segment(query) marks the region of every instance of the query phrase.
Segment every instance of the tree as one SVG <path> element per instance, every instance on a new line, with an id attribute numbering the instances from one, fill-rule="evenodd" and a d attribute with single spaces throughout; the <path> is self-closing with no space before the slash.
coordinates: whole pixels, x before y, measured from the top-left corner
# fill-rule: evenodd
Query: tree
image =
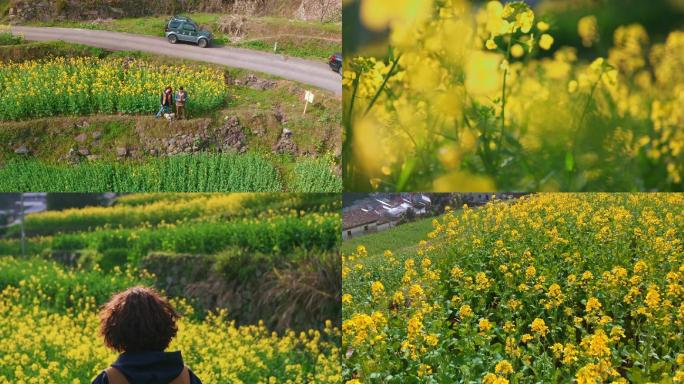
<path id="1" fill-rule="evenodd" d="M 400 222 L 403 223 L 411 222 L 415 220 L 417 216 L 415 210 L 411 207 L 404 211 L 401 215 Z"/>
<path id="2" fill-rule="evenodd" d="M 72 208 L 80 208 L 88 206 L 106 205 L 107 200 L 103 194 L 68 193 L 49 193 L 47 196 L 47 206 L 48 210 L 62 210 Z"/>
<path id="3" fill-rule="evenodd" d="M 16 207 L 16 203 L 19 199 L 21 194 L 17 193 L 3 193 L 1 194 L 0 195 L 0 210 L 4 210 L 17 208 Z"/>

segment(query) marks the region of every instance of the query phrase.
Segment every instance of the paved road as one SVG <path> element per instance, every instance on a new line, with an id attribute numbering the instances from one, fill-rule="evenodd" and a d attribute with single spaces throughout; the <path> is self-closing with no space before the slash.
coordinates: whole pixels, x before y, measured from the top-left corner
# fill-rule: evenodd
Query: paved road
<path id="1" fill-rule="evenodd" d="M 341 94 L 341 77 L 330 69 L 326 63 L 294 58 L 258 51 L 237 48 L 221 47 L 200 48 L 194 45 L 181 43 L 173 45 L 161 37 L 148 36 L 108 31 L 81 29 L 12 26 L 13 31 L 24 35 L 27 40 L 36 41 L 59 40 L 112 50 L 133 50 L 218 64 L 266 73 L 282 78 L 293 80 L 331 91 L 337 94 Z"/>

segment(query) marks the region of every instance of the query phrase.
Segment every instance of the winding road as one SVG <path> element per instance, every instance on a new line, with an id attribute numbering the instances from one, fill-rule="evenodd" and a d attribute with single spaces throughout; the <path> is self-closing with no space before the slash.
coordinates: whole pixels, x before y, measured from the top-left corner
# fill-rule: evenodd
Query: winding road
<path id="1" fill-rule="evenodd" d="M 330 69 L 326 63 L 294 58 L 270 53 L 239 48 L 219 47 L 201 48 L 195 45 L 179 43 L 174 45 L 167 42 L 165 38 L 108 31 L 83 29 L 40 27 L 12 26 L 13 32 L 22 34 L 26 40 L 37 41 L 62 40 L 66 42 L 77 43 L 109 50 L 132 50 L 217 64 L 261 72 L 307 84 L 333 92 L 338 95 L 342 93 L 341 82 L 341 77 Z"/>

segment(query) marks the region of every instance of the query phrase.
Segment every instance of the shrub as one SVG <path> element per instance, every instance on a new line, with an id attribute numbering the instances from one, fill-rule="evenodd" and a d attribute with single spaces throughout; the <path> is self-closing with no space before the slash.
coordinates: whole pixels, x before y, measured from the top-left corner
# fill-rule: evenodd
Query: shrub
<path id="1" fill-rule="evenodd" d="M 111 248 L 103 250 L 99 262 L 100 267 L 105 271 L 109 271 L 113 270 L 115 266 L 124 267 L 127 263 L 129 251 L 124 248 Z"/>
<path id="2" fill-rule="evenodd" d="M 20 36 L 13 35 L 11 31 L 4 31 L 0 29 L 0 46 L 4 46 L 21 44 L 23 42 L 23 38 Z"/>

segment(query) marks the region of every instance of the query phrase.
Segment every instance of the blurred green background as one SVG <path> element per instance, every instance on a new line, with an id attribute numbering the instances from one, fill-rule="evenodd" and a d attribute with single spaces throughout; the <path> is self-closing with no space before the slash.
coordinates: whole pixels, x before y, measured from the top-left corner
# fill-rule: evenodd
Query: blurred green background
<path id="1" fill-rule="evenodd" d="M 580 57 L 605 56 L 612 43 L 614 30 L 620 26 L 638 22 L 645 27 L 648 32 L 652 42 L 662 42 L 670 31 L 684 28 L 684 0 L 526 0 L 525 2 L 532 6 L 539 17 L 549 20 L 552 27 L 551 31 L 556 41 L 555 47 L 568 46 L 577 47 Z M 364 27 L 359 18 L 359 5 L 363 0 L 355 0 L 348 3 L 343 10 L 343 52 L 347 55 L 361 54 L 382 55 L 387 32 L 372 32 Z M 601 38 L 597 44 L 589 48 L 583 46 L 577 31 L 577 23 L 583 16 L 594 15 L 597 19 Z M 474 7 L 482 7 L 488 1 L 472 0 Z"/>

